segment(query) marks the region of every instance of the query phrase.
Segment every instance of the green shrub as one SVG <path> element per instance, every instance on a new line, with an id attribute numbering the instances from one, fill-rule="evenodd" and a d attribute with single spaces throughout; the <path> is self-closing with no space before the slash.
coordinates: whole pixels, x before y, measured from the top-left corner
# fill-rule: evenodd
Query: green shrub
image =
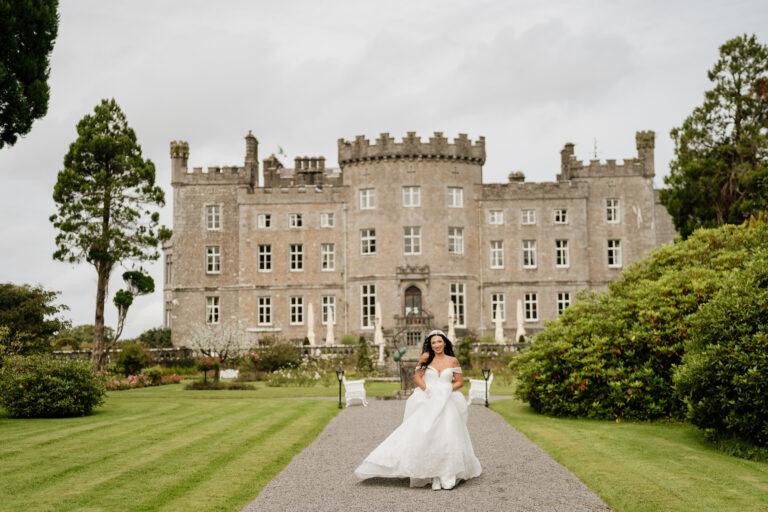
<path id="1" fill-rule="evenodd" d="M 495 334 L 493 333 L 485 333 L 479 338 L 478 342 L 481 343 L 496 343 Z"/>
<path id="2" fill-rule="evenodd" d="M 141 370 L 141 374 L 149 378 L 151 385 L 160 385 L 164 372 L 161 367 L 156 365 L 157 366 L 148 367 Z"/>
<path id="3" fill-rule="evenodd" d="M 459 341 L 457 345 L 455 353 L 460 365 L 464 369 L 471 369 L 472 361 L 471 351 L 472 349 L 473 338 L 469 336 L 466 336 Z"/>
<path id="4" fill-rule="evenodd" d="M 115 362 L 120 368 L 122 373 L 126 376 L 139 374 L 142 368 L 149 366 L 152 362 L 150 357 L 146 350 L 139 344 L 134 343 L 123 346 L 120 352 L 115 356 Z"/>
<path id="5" fill-rule="evenodd" d="M 357 338 L 354 335 L 350 334 L 346 334 L 341 338 L 340 343 L 344 345 L 354 345 L 358 342 Z"/>
<path id="6" fill-rule="evenodd" d="M 709 301 L 723 285 L 723 278 L 732 269 L 741 267 L 750 252 L 760 247 L 768 247 L 768 224 L 758 223 L 752 225 L 732 226 L 696 231 L 688 240 L 654 250 L 649 256 L 625 269 L 621 279 L 609 285 L 609 293 L 601 295 L 579 295 L 578 300 L 538 334 L 533 345 L 518 357 L 519 371 L 517 393 L 538 412 L 562 416 L 578 416 L 600 418 L 650 419 L 662 417 L 682 417 L 685 411 L 680 396 L 674 392 L 673 370 L 681 362 L 688 333 L 687 317 Z"/>
<path id="7" fill-rule="evenodd" d="M 193 381 L 186 384 L 184 389 L 189 390 L 252 390 L 253 386 L 240 382 L 203 381 Z"/>
<path id="8" fill-rule="evenodd" d="M 80 416 L 90 414 L 94 408 L 103 403 L 105 392 L 103 382 L 92 373 L 90 362 L 73 360 L 62 360 L 38 356 L 13 356 L 6 359 L 0 371 L 0 403 L 13 417 L 57 417 Z"/>
<path id="9" fill-rule="evenodd" d="M 373 363 L 371 359 L 366 339 L 361 335 L 358 342 L 356 371 L 365 374 L 372 372 L 374 370 Z"/>
<path id="10" fill-rule="evenodd" d="M 297 368 L 301 363 L 301 356 L 297 347 L 291 344 L 284 342 L 277 342 L 269 346 L 252 351 L 258 354 L 259 359 L 253 363 L 255 371 L 272 372 L 284 368 Z"/>
<path id="11" fill-rule="evenodd" d="M 744 269 L 732 272 L 725 281 L 723 289 L 708 303 L 689 318 L 690 323 L 688 351 L 675 376 L 676 390 L 687 405 L 687 417 L 695 425 L 703 429 L 707 437 L 714 441 L 731 440 L 729 452 L 749 455 L 748 444 L 768 449 L 768 262 L 768 249 L 761 249 L 752 253 Z"/>

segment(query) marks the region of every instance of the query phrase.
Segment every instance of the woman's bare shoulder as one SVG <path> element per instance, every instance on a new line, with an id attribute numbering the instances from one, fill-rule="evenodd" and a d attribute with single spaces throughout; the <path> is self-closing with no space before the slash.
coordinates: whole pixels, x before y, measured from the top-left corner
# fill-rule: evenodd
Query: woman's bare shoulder
<path id="1" fill-rule="evenodd" d="M 450 361 L 451 366 L 460 368 L 460 364 L 458 359 L 456 357 L 452 357 L 451 356 Z"/>
<path id="2" fill-rule="evenodd" d="M 429 352 L 425 352 L 420 356 L 419 361 L 421 363 L 425 362 L 429 357 Z"/>

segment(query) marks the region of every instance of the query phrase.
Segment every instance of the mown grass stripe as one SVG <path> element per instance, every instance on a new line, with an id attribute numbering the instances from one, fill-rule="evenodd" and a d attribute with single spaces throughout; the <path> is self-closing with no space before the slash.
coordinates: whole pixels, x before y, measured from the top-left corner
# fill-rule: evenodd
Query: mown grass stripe
<path id="1" fill-rule="evenodd" d="M 284 442 L 283 437 L 288 429 L 302 417 L 306 417 L 313 404 L 308 403 L 289 410 L 289 414 L 279 422 L 249 437 L 219 453 L 205 464 L 170 488 L 166 487 L 162 496 L 142 503 L 142 508 L 148 510 L 156 510 L 173 502 L 172 509 L 180 510 L 192 505 L 198 505 L 213 498 L 217 503 L 226 498 L 229 488 L 233 483 L 233 475 L 232 471 L 225 470 L 226 466 L 235 463 L 242 464 L 242 458 L 246 457 L 249 451 L 265 445 L 277 435 L 281 436 L 280 445 Z M 218 473 L 227 475 L 227 484 L 223 486 L 219 484 L 211 486 L 210 475 Z M 176 502 L 182 496 L 182 503 Z"/>
<path id="2" fill-rule="evenodd" d="M 307 421 L 302 431 L 297 433 L 298 439 L 281 450 L 270 451 L 268 457 L 263 456 L 268 452 L 261 453 L 261 458 L 256 460 L 251 457 L 243 461 L 242 468 L 248 468 L 259 467 L 259 471 L 255 472 L 247 470 L 247 474 L 237 480 L 238 486 L 230 489 L 227 495 L 221 502 L 221 510 L 240 510 L 246 505 L 255 499 L 264 487 L 291 462 L 293 458 L 315 440 L 331 419 L 337 415 L 340 410 L 335 407 L 325 407 L 321 410 L 317 410 L 318 418 L 311 422 Z M 214 485 L 213 481 L 209 482 L 208 486 Z M 192 500 L 187 499 L 187 504 Z"/>
<path id="3" fill-rule="evenodd" d="M 34 473 L 34 478 L 20 478 L 27 472 L 21 472 L 19 479 L 12 476 L 3 479 L 2 487 L 12 494 L 18 493 L 22 489 L 36 489 L 41 492 L 54 484 L 67 488 L 71 486 L 79 491 L 90 484 L 87 480 L 83 482 L 83 474 L 87 475 L 94 471 L 99 472 L 99 466 L 107 461 L 111 465 L 120 462 L 121 458 L 132 457 L 143 452 L 152 452 L 154 443 L 147 447 L 141 447 L 140 436 L 134 437 L 126 436 L 126 431 L 109 431 L 104 433 L 109 441 L 118 436 L 121 441 L 110 443 L 99 443 L 100 438 L 91 436 L 88 440 L 83 440 L 87 446 L 95 446 L 99 447 L 83 454 L 75 454 L 70 458 L 65 454 L 61 457 L 71 462 L 67 466 L 61 467 L 49 460 L 33 469 Z M 221 423 L 226 423 L 226 419 L 220 417 L 214 403 L 210 405 L 205 412 L 195 411 L 188 416 L 197 416 L 196 420 L 190 423 L 180 419 L 173 421 L 180 427 L 192 427 Z M 164 433 L 160 434 L 159 439 L 171 438 L 177 435 L 179 431 L 172 429 L 167 429 Z M 68 477 L 76 481 L 70 483 Z"/>
<path id="4" fill-rule="evenodd" d="M 150 479 L 153 475 L 157 476 L 155 470 L 170 466 L 172 477 L 178 479 L 196 465 L 197 461 L 203 461 L 202 452 L 212 446 L 218 446 L 217 441 L 226 438 L 227 430 L 248 424 L 254 424 L 258 427 L 268 426 L 279 419 L 280 413 L 279 409 L 275 415 L 263 414 L 254 420 L 252 412 L 245 409 L 240 411 L 231 411 L 204 425 L 198 424 L 198 430 L 187 431 L 161 446 L 154 443 L 136 452 L 131 450 L 118 454 L 110 460 L 111 471 L 101 473 L 89 468 L 81 468 L 76 481 L 62 481 L 59 486 L 63 497 L 56 502 L 58 509 L 68 509 L 75 505 L 81 506 L 92 503 L 88 496 L 94 497 L 98 503 L 109 503 L 116 495 L 122 504 L 115 504 L 116 509 L 125 510 L 125 494 L 118 491 L 125 486 L 136 488 L 136 482 L 143 482 L 143 487 L 134 489 L 140 493 L 146 494 L 154 491 L 157 480 Z"/>
<path id="5" fill-rule="evenodd" d="M 762 511 L 768 500 L 768 464 L 734 458 L 719 452 L 704 442 L 702 434 L 689 425 L 656 423 L 619 423 L 606 421 L 554 418 L 536 414 L 530 407 L 518 401 L 508 400 L 494 403 L 492 407 L 512 425 L 575 474 L 616 511 L 640 512 L 661 510 L 686 512 L 690 510 L 747 511 Z"/>

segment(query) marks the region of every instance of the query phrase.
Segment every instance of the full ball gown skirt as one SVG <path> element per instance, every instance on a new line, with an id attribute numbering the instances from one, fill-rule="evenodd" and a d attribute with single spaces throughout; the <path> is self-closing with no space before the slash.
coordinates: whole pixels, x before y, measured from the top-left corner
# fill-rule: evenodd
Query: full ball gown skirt
<path id="1" fill-rule="evenodd" d="M 467 426 L 468 413 L 466 400 L 461 393 L 452 391 L 453 371 L 460 372 L 460 368 L 447 368 L 439 376 L 437 370 L 429 365 L 424 376 L 427 392 L 417 388 L 407 401 L 403 421 L 378 447 L 374 449 L 355 471 L 355 475 L 361 480 L 376 477 L 399 478 L 410 477 L 410 487 L 420 487 L 431 483 L 437 488 L 435 478 L 439 478 L 440 487 L 450 490 L 458 480 L 466 480 L 479 476 L 481 472 L 481 465 L 474 453 Z"/>

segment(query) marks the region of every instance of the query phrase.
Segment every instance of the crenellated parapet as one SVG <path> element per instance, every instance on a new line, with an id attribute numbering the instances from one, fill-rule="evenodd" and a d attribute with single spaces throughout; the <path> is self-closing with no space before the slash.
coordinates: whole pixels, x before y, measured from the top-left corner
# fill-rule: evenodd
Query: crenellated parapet
<path id="1" fill-rule="evenodd" d="M 373 145 L 365 136 L 359 135 L 352 141 L 338 139 L 338 160 L 340 166 L 360 162 L 385 159 L 402 159 L 423 158 L 461 160 L 483 165 L 485 161 L 485 138 L 481 136 L 473 143 L 466 134 L 460 134 L 451 142 L 440 132 L 435 132 L 434 136 L 423 142 L 414 132 L 408 132 L 401 142 L 397 142 L 387 133 L 382 133 Z"/>
<path id="2" fill-rule="evenodd" d="M 557 175 L 558 181 L 567 181 L 572 179 L 639 176 L 649 178 L 655 175 L 654 161 L 655 131 L 637 131 L 636 136 L 637 158 L 625 158 L 622 163 L 617 163 L 617 159 L 607 159 L 604 163 L 597 159 L 593 159 L 586 164 L 574 156 L 574 144 L 566 143 L 561 151 L 561 173 Z"/>
<path id="3" fill-rule="evenodd" d="M 512 180 L 510 179 L 509 183 L 497 183 L 483 184 L 482 195 L 482 200 L 520 200 L 539 199 L 558 198 L 556 199 L 568 198 L 572 199 L 586 197 L 589 191 L 587 184 L 582 182 L 563 181 L 559 182 L 528 182 Z"/>

